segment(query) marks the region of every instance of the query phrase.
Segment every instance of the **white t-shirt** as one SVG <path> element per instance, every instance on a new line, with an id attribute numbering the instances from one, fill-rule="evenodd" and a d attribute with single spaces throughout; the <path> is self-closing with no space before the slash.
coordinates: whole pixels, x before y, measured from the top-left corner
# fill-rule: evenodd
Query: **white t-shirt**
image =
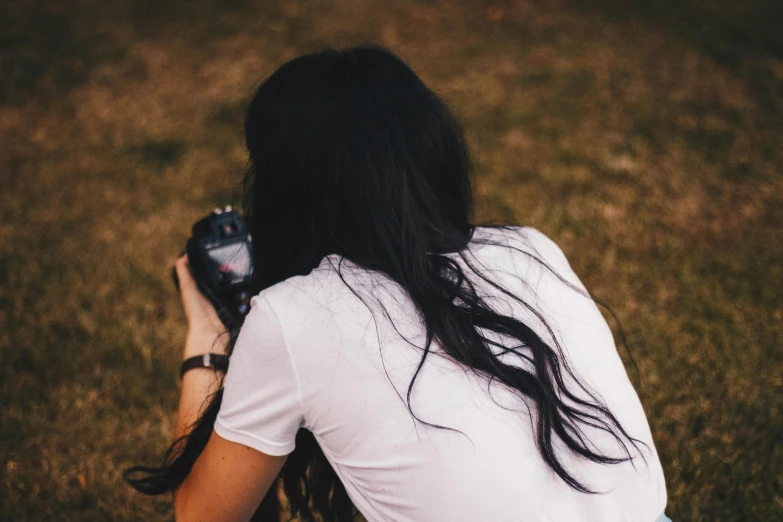
<path id="1" fill-rule="evenodd" d="M 293 452 L 297 429 L 311 430 L 356 506 L 369 521 L 617 521 L 654 522 L 667 503 L 664 477 L 645 414 L 617 353 L 611 332 L 593 301 L 574 291 L 533 258 L 541 259 L 572 284 L 584 288 L 559 248 L 539 231 L 529 228 L 477 228 L 468 250 L 471 263 L 482 267 L 481 273 L 504 286 L 541 314 L 552 328 L 573 371 L 599 395 L 630 435 L 647 444 L 643 457 L 617 465 L 599 465 L 570 454 L 558 439 L 554 444 L 567 469 L 589 487 L 604 494 L 582 494 L 570 488 L 545 465 L 536 447 L 527 403 L 495 382 L 491 383 L 442 356 L 440 346 L 434 344 L 410 394 L 412 411 L 420 420 L 453 430 L 433 428 L 414 420 L 405 403 L 409 384 L 421 358 L 424 334 L 420 318 L 404 292 L 384 275 L 362 269 L 338 256 L 328 256 L 308 275 L 294 277 L 267 289 L 252 299 L 253 306 L 240 333 L 226 378 L 224 398 L 214 429 L 222 437 L 274 456 Z M 498 311 L 520 319 L 551 345 L 553 339 L 536 315 L 485 284 L 477 284 L 480 291 Z M 586 429 L 592 443 L 616 456 L 622 453 L 605 433 Z M 487 238 L 512 245 L 525 253 L 481 243 Z"/>

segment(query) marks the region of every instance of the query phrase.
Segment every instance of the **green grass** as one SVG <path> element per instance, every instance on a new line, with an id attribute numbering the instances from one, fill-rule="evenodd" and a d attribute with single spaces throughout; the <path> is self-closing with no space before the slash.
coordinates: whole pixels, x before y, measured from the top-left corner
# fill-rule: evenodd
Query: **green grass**
<path id="1" fill-rule="evenodd" d="M 783 36 L 776 2 L 613 1 L 563 2 L 283 2 L 145 1 L 110 0 L 102 2 L 5 2 L 0 9 L 0 509 L 1 520 L 165 520 L 172 516 L 168 500 L 143 498 L 121 483 L 121 470 L 133 463 L 158 461 L 169 441 L 178 391 L 177 369 L 185 325 L 167 268 L 184 243 L 192 223 L 215 205 L 234 202 L 245 162 L 240 115 L 256 84 L 287 58 L 323 46 L 375 41 L 400 52 L 461 115 L 474 155 L 479 220 L 513 221 L 541 228 L 561 245 L 591 290 L 612 304 L 626 329 L 640 372 L 639 388 L 667 477 L 673 520 L 780 520 L 783 516 L 783 182 Z"/>

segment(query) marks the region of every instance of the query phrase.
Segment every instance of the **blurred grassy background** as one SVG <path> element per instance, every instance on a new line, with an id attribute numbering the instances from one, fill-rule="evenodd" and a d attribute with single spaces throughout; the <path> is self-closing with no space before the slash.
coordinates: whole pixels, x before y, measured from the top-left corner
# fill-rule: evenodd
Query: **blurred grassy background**
<path id="1" fill-rule="evenodd" d="M 303 2 L 105 0 L 45 2 L 6 0 L 0 7 L 0 520 L 155 520 L 171 518 L 168 500 L 142 497 L 122 484 L 120 470 L 135 462 L 157 462 L 169 441 L 178 391 L 177 369 L 185 323 L 167 271 L 195 220 L 216 205 L 233 202 L 245 159 L 241 134 L 242 109 L 258 81 L 287 59 L 324 46 L 374 41 L 400 53 L 460 113 L 474 153 L 480 221 L 508 220 L 541 228 L 561 245 L 590 289 L 613 304 L 628 333 L 641 373 L 639 388 L 666 472 L 673 520 L 783 520 L 783 178 L 783 30 L 783 3 L 770 1 L 620 0 L 395 1 L 327 0 Z"/>

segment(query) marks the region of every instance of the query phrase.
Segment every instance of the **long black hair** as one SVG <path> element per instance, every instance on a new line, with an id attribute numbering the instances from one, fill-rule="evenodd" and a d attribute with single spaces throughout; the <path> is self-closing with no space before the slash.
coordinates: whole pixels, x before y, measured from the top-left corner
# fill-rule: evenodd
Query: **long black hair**
<path id="1" fill-rule="evenodd" d="M 244 130 L 251 163 L 244 185 L 246 219 L 253 238 L 257 291 L 296 275 L 307 274 L 327 255 L 336 254 L 363 268 L 382 273 L 405 290 L 422 317 L 427 334 L 419 369 L 423 366 L 435 341 L 448 356 L 467 368 L 516 392 L 535 407 L 535 437 L 542 460 L 569 486 L 586 494 L 593 491 L 569 472 L 554 447 L 558 438 L 571 452 L 596 463 L 613 464 L 633 459 L 629 447 L 638 445 L 596 395 L 589 392 L 571 372 L 554 335 L 548 343 L 531 328 L 515 318 L 497 313 L 480 297 L 475 285 L 482 280 L 533 311 L 531 307 L 484 275 L 465 253 L 474 231 L 469 158 L 462 131 L 449 109 L 402 60 L 382 48 L 364 46 L 345 50 L 328 50 L 303 56 L 284 64 L 260 86 L 248 109 Z M 295 449 L 255 516 L 260 520 L 279 519 L 278 488 L 284 491 L 290 512 L 303 520 L 350 521 L 356 512 L 344 488 L 311 434 L 302 428 L 297 436 Z M 174 490 L 186 477 L 210 437 L 223 393 L 218 391 L 188 436 L 172 445 L 161 468 L 136 467 L 126 478 L 136 489 L 152 495 Z M 618 457 L 600 453 L 585 437 L 583 428 L 590 426 L 611 434 L 623 450 Z M 586 400 L 565 384 L 570 376 L 591 400 Z M 410 382 L 405 399 L 409 408 L 418 370 Z M 509 364 L 508 355 L 526 359 L 526 364 Z M 498 345 L 498 333 L 512 344 Z M 464 262 L 464 267 L 448 254 L 454 254 Z"/>

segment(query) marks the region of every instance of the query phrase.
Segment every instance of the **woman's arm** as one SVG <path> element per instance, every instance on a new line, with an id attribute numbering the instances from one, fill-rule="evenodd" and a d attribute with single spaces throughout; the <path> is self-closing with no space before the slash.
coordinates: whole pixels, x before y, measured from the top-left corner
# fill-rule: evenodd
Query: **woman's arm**
<path id="1" fill-rule="evenodd" d="M 250 447 L 223 439 L 213 431 L 204 451 L 197 460 L 189 475 L 174 494 L 175 517 L 178 521 L 200 520 L 229 521 L 248 520 L 253 514 L 284 464 L 286 456 L 270 456 Z M 175 262 L 183 304 L 189 323 L 189 329 L 183 359 L 210 352 L 225 354 L 228 348 L 225 330 L 212 305 L 199 291 L 189 269 L 187 255 Z M 208 398 L 217 391 L 220 384 L 217 376 L 209 369 L 194 369 L 184 374 L 175 430 L 175 440 L 187 434 L 191 426 L 200 416 Z"/>
<path id="2" fill-rule="evenodd" d="M 250 519 L 283 466 L 287 456 L 278 457 L 267 455 L 249 447 L 226 440 L 213 432 L 204 451 L 198 459 L 188 477 L 176 491 L 174 497 L 175 517 L 177 521 L 246 521 Z"/>

